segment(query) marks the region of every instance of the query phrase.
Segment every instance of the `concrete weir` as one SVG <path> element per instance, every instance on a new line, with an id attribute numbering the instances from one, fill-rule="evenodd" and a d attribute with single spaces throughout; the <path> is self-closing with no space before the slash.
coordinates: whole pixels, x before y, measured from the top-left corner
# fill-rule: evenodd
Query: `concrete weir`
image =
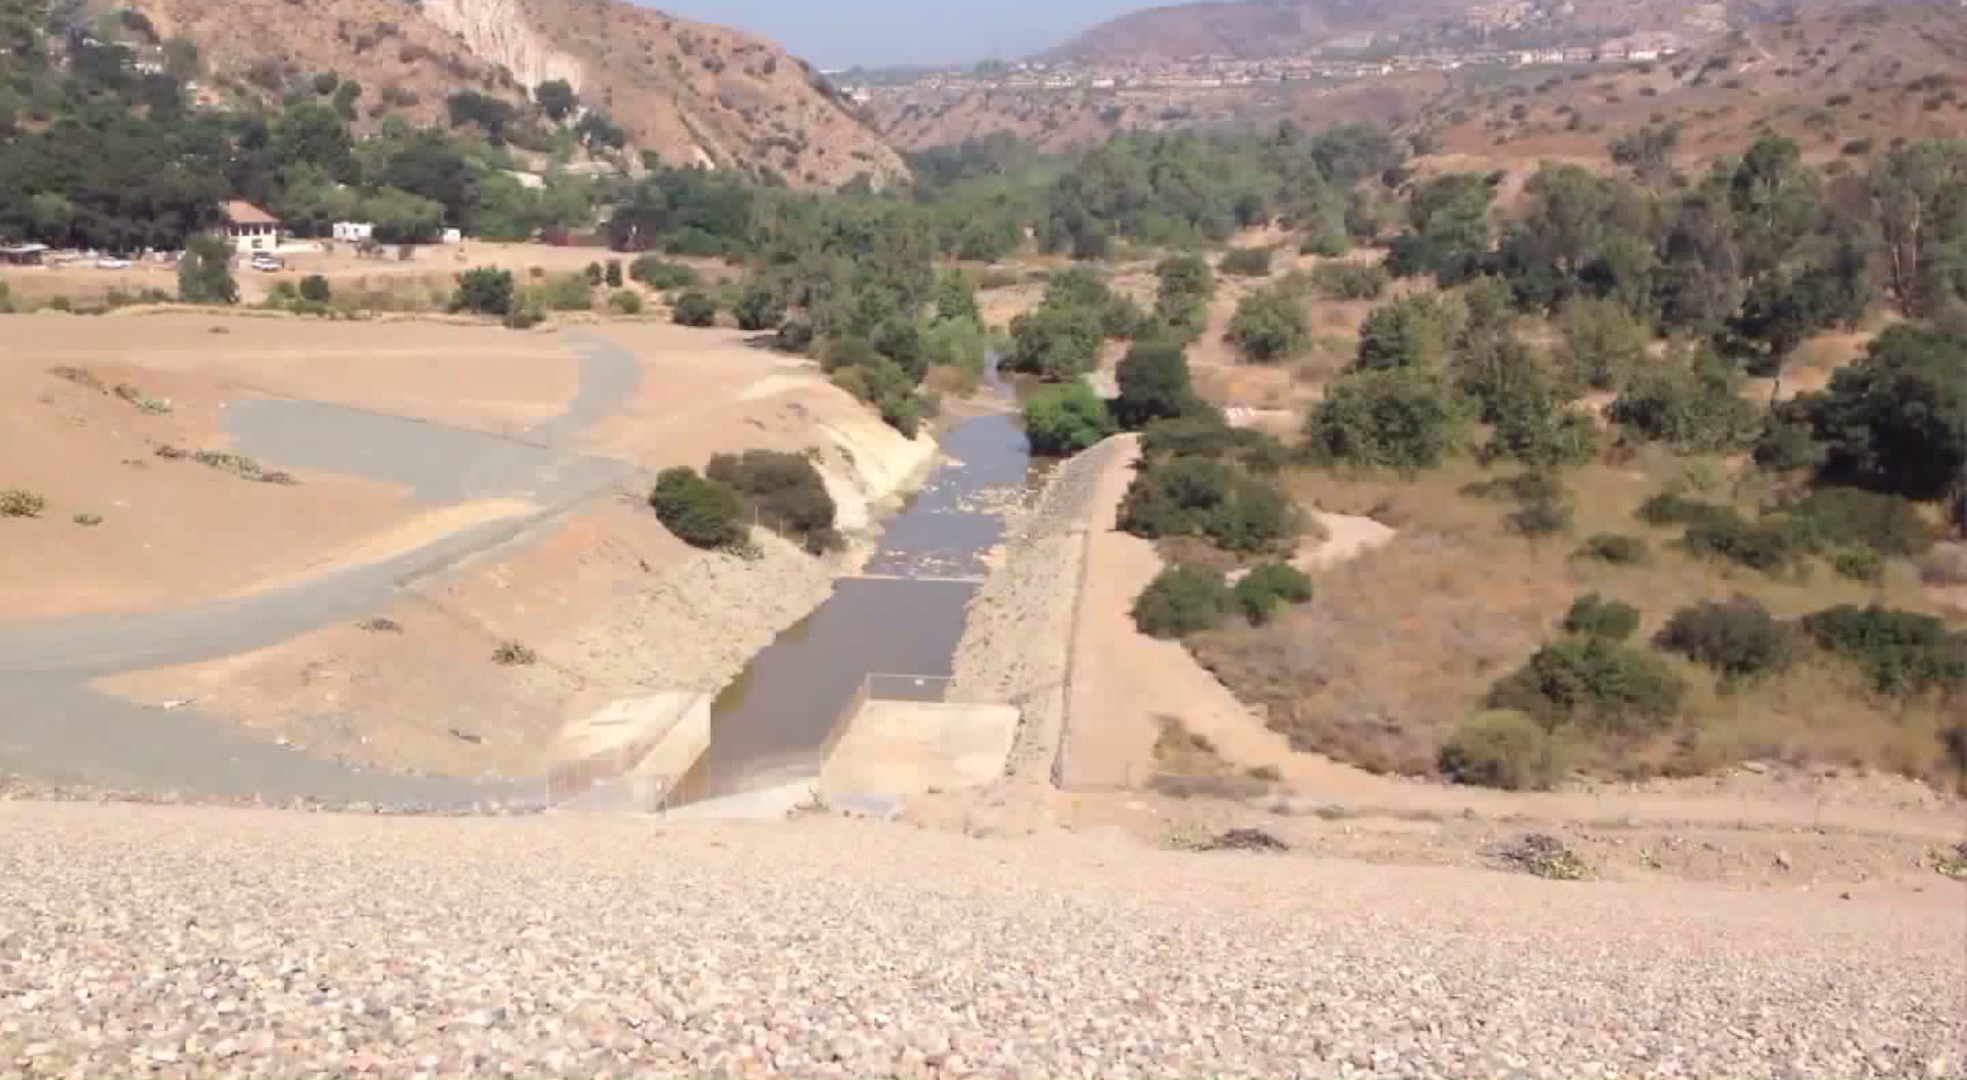
<path id="1" fill-rule="evenodd" d="M 660 809 L 667 795 L 709 747 L 711 734 L 711 695 L 699 692 L 671 692 L 614 701 L 593 715 L 563 730 L 548 775 L 548 806 L 572 810 L 650 812 Z"/>
<path id="2" fill-rule="evenodd" d="M 870 699 L 852 719 L 820 772 L 819 793 L 830 805 L 867 796 L 907 797 L 985 785 L 1001 776 L 1018 726 L 1019 710 L 1013 705 L 910 700 Z"/>

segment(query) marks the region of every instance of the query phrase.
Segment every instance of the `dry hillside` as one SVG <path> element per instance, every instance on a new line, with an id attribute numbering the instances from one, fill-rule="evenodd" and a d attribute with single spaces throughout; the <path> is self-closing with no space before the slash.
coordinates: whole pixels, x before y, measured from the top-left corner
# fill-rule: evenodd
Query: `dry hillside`
<path id="1" fill-rule="evenodd" d="M 516 101 L 541 81 L 564 77 L 591 103 L 624 125 L 636 150 L 653 151 L 670 163 L 772 169 L 794 185 L 834 185 L 865 172 L 878 183 L 906 174 L 899 157 L 846 110 L 837 94 L 811 66 L 773 45 L 730 29 L 677 19 L 652 9 L 613 0 L 435 0 L 419 5 L 373 0 L 135 0 L 164 37 L 184 36 L 199 46 L 209 83 L 272 99 L 299 81 L 327 71 L 359 81 L 366 91 L 358 104 L 366 120 L 398 115 L 425 122 L 442 116 L 446 96 L 465 89 Z"/>
<path id="2" fill-rule="evenodd" d="M 1492 48 L 1532 45 L 1588 44 L 1641 32 L 1662 32 L 1697 38 L 1727 25 L 1726 5 L 1663 2 L 1615 3 L 1603 0 L 1505 0 L 1480 4 L 1469 0 L 1418 0 L 1394 6 L 1365 0 L 1234 0 L 1170 5 L 1127 14 L 1092 28 L 1045 55 L 1048 60 L 1141 60 L 1209 56 L 1255 59 L 1319 52 L 1453 47 Z"/>

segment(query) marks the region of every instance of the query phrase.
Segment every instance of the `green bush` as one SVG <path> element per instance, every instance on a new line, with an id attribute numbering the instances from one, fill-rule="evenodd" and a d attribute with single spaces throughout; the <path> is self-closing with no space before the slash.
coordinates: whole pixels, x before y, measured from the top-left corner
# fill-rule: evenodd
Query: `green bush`
<path id="1" fill-rule="evenodd" d="M 1616 534 L 1600 533 L 1588 538 L 1575 553 L 1574 557 L 1595 560 L 1609 565 L 1624 566 L 1643 565 L 1649 561 L 1650 555 L 1646 542 L 1638 538 Z"/>
<path id="2" fill-rule="evenodd" d="M 1640 614 L 1637 609 L 1620 601 L 1607 600 L 1594 593 L 1577 597 L 1562 622 L 1562 627 L 1566 632 L 1601 637 L 1617 642 L 1627 641 L 1640 625 Z"/>
<path id="3" fill-rule="evenodd" d="M 1640 437 L 1686 451 L 1731 451 L 1749 446 L 1760 435 L 1759 407 L 1737 395 L 1735 378 L 1711 358 L 1699 357 L 1690 365 L 1653 365 L 1642 368 L 1628 379 L 1625 390 L 1606 411 L 1609 418 Z"/>
<path id="4" fill-rule="evenodd" d="M 1462 335 L 1467 323 L 1467 310 L 1458 299 L 1423 294 L 1414 294 L 1393 299 L 1370 312 L 1361 327 L 1356 362 L 1357 368 L 1368 371 L 1401 368 L 1435 369 L 1442 365 Z"/>
<path id="5" fill-rule="evenodd" d="M 1750 521 L 1725 508 L 1723 513 L 1689 526 L 1682 542 L 1689 552 L 1702 557 L 1718 557 L 1770 574 L 1775 574 L 1796 568 L 1810 550 L 1805 533 L 1792 521 L 1779 518 Z"/>
<path id="6" fill-rule="evenodd" d="M 1137 473 L 1121 504 L 1118 528 L 1149 539 L 1177 536 L 1204 536 L 1224 551 L 1253 552 L 1280 547 L 1298 535 L 1301 525 L 1295 508 L 1277 487 L 1248 473 L 1230 460 L 1198 456 L 1175 456 L 1152 459 Z"/>
<path id="7" fill-rule="evenodd" d="M 1505 516 L 1504 521 L 1509 532 L 1528 538 L 1536 538 L 1556 535 L 1568 532 L 1572 524 L 1573 512 L 1568 505 L 1551 501 L 1534 501 Z"/>
<path id="8" fill-rule="evenodd" d="M 1155 305 L 1155 316 L 1182 340 L 1192 340 L 1204 331 L 1207 318 L 1207 305 L 1215 290 L 1214 274 L 1206 260 L 1196 255 L 1191 254 L 1169 257 L 1156 267 L 1158 283 Z"/>
<path id="9" fill-rule="evenodd" d="M 1265 363 L 1286 359 L 1301 351 L 1309 340 L 1309 332 L 1299 300 L 1292 291 L 1268 286 L 1252 292 L 1240 300 L 1227 329 L 1226 337 L 1251 361 Z"/>
<path id="10" fill-rule="evenodd" d="M 754 332 L 778 328 L 784 320 L 788 306 L 782 293 L 773 285 L 761 279 L 754 279 L 747 282 L 734 308 L 739 329 Z"/>
<path id="11" fill-rule="evenodd" d="M 586 267 L 584 271 L 585 280 L 590 287 L 598 286 L 602 283 L 604 274 L 601 264 L 597 261 L 591 261 Z"/>
<path id="12" fill-rule="evenodd" d="M 812 345 L 815 335 L 812 323 L 804 319 L 793 318 L 788 320 L 779 327 L 775 343 L 776 347 L 784 351 L 797 353 L 807 351 Z"/>
<path id="13" fill-rule="evenodd" d="M 604 284 L 611 289 L 620 289 L 624 283 L 623 265 L 620 259 L 610 258 L 606 263 L 604 271 Z"/>
<path id="14" fill-rule="evenodd" d="M 726 548 L 736 546 L 747 538 L 743 504 L 738 494 L 729 486 L 701 476 L 693 468 L 677 466 L 662 471 L 648 499 L 661 523 L 684 542 L 700 548 Z"/>
<path id="15" fill-rule="evenodd" d="M 718 312 L 718 305 L 715 299 L 705 292 L 694 290 L 683 293 L 675 302 L 672 311 L 672 319 L 676 324 L 692 327 L 709 327 L 714 325 Z"/>
<path id="16" fill-rule="evenodd" d="M 1317 294 L 1325 299 L 1345 301 L 1379 299 L 1390 282 L 1390 277 L 1381 266 L 1370 264 L 1342 263 L 1324 263 L 1313 268 L 1310 273 L 1311 286 Z"/>
<path id="17" fill-rule="evenodd" d="M 1222 256 L 1219 266 L 1220 272 L 1227 275 L 1250 277 L 1262 277 L 1271 274 L 1274 249 L 1267 247 L 1251 248 L 1232 248 Z"/>
<path id="18" fill-rule="evenodd" d="M 1691 525 L 1723 522 L 1740 517 L 1732 508 L 1689 498 L 1672 492 L 1664 492 L 1648 498 L 1635 513 L 1641 520 L 1654 525 Z"/>
<path id="19" fill-rule="evenodd" d="M 451 302 L 451 309 L 491 315 L 504 316 L 512 309 L 514 296 L 514 281 L 510 271 L 496 268 L 480 267 L 461 272 L 457 278 L 458 286 Z"/>
<path id="20" fill-rule="evenodd" d="M 1284 605 L 1308 602 L 1313 596 L 1313 584 L 1308 575 L 1286 563 L 1270 562 L 1253 567 L 1232 589 L 1235 604 L 1254 626 L 1268 623 L 1278 608 Z"/>
<path id="21" fill-rule="evenodd" d="M 1220 573 L 1198 566 L 1178 565 L 1162 570 L 1136 599 L 1130 611 L 1138 631 L 1159 638 L 1178 638 L 1186 634 L 1216 628 L 1231 608 L 1232 594 Z"/>
<path id="22" fill-rule="evenodd" d="M 1920 556 L 1939 539 L 1938 533 L 1920 513 L 1915 503 L 1902 497 L 1848 487 L 1826 487 L 1813 490 L 1808 495 L 1783 507 L 1786 512 L 1801 522 L 1812 542 L 1822 546 L 1861 545 L 1883 555 L 1905 557 Z"/>
<path id="23" fill-rule="evenodd" d="M 637 258 L 630 264 L 629 277 L 658 292 L 695 287 L 700 283 L 700 275 L 689 266 L 668 261 L 655 256 L 644 255 Z"/>
<path id="24" fill-rule="evenodd" d="M 1875 584 L 1883 580 L 1886 560 L 1877 551 L 1862 545 L 1834 549 L 1828 558 L 1834 570 L 1841 576 L 1857 582 Z"/>
<path id="25" fill-rule="evenodd" d="M 1460 449 L 1467 421 L 1454 397 L 1438 377 L 1420 370 L 1402 370 L 1360 372 L 1337 380 L 1310 413 L 1306 430 L 1308 451 L 1317 458 L 1371 468 L 1392 469 L 1409 475 L 1439 465 L 1448 455 Z"/>
<path id="26" fill-rule="evenodd" d="M 300 280 L 298 293 L 301 299 L 316 303 L 326 303 L 332 299 L 332 289 L 327 279 L 321 275 L 311 273 Z"/>
<path id="27" fill-rule="evenodd" d="M 1131 430 L 1138 430 L 1156 421 L 1190 415 L 1204 407 L 1193 390 L 1189 366 L 1180 346 L 1166 342 L 1137 342 L 1130 347 L 1115 371 L 1119 394 L 1112 405 L 1115 421 Z"/>
<path id="28" fill-rule="evenodd" d="M 1533 719 L 1521 712 L 1501 710 L 1483 713 L 1462 724 L 1438 752 L 1437 764 L 1442 774 L 1458 784 L 1514 790 L 1543 790 L 1549 788 L 1561 773 L 1553 737 Z"/>
<path id="29" fill-rule="evenodd" d="M 809 551 L 816 554 L 839 547 L 842 541 L 835 529 L 837 507 L 813 461 L 805 454 L 756 449 L 737 454 L 713 454 L 705 471 L 706 478 L 736 491 L 755 513 L 759 523 L 801 542 Z"/>
<path id="30" fill-rule="evenodd" d="M 1967 688 L 1967 632 L 1949 632 L 1944 621 L 1937 617 L 1885 608 L 1875 604 L 1862 609 L 1847 604 L 1808 615 L 1802 621 L 1803 630 L 1822 648 L 1858 663 L 1868 673 L 1878 693 L 1909 697 L 1933 688 L 1955 694 Z"/>
<path id="31" fill-rule="evenodd" d="M 639 294 L 629 289 L 617 289 L 609 295 L 607 302 L 609 309 L 618 315 L 631 316 L 640 314 L 643 309 L 643 300 Z"/>
<path id="32" fill-rule="evenodd" d="M 1602 390 L 1616 389 L 1644 363 L 1651 335 L 1647 327 L 1632 315 L 1624 305 L 1610 299 L 1574 298 L 1565 303 L 1558 315 L 1558 327 L 1564 341 L 1563 359 L 1576 383 Z"/>
<path id="33" fill-rule="evenodd" d="M 1113 433 L 1116 428 L 1105 401 L 1083 382 L 1075 381 L 1067 384 L 1042 388 L 1029 397 L 1023 408 L 1023 423 L 1032 453 L 1064 457 L 1090 447 Z"/>
<path id="34" fill-rule="evenodd" d="M 1499 681 L 1487 697 L 1488 708 L 1517 710 L 1532 716 L 1550 730 L 1564 724 L 1579 724 L 1621 734 L 1643 734 L 1662 728 L 1680 709 L 1686 686 L 1659 658 L 1633 647 L 1597 636 L 1569 635 L 1537 651 L 1523 668 Z"/>
<path id="35" fill-rule="evenodd" d="M 1653 639 L 1659 649 L 1680 654 L 1717 671 L 1727 680 L 1736 681 L 1776 672 L 1787 667 L 1793 654 L 1794 632 L 1790 625 L 1774 618 L 1760 603 L 1746 596 L 1726 602 L 1705 602 L 1677 611 Z"/>

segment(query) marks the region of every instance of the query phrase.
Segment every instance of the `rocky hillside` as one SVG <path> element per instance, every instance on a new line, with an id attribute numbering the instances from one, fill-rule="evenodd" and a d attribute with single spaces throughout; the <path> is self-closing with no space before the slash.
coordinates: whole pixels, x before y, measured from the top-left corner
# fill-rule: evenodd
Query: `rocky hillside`
<path id="1" fill-rule="evenodd" d="M 1413 0 L 1394 5 L 1368 0 L 1231 0 L 1170 5 L 1131 13 L 1092 28 L 1046 55 L 1050 60 L 1125 61 L 1211 56 L 1251 59 L 1318 53 L 1398 52 L 1448 48 L 1483 49 L 1594 44 L 1643 32 L 1666 32 L 1682 38 L 1700 38 L 1727 26 L 1726 4 L 1649 0 Z"/>
<path id="2" fill-rule="evenodd" d="M 206 91 L 221 99 L 232 93 L 275 100 L 291 87 L 328 71 L 364 87 L 356 108 L 366 123 L 393 116 L 425 122 L 444 116 L 446 97 L 464 89 L 516 102 L 543 80 L 562 78 L 626 129 L 633 149 L 657 153 L 667 163 L 772 171 L 793 185 L 839 185 L 862 173 L 879 183 L 906 175 L 899 157 L 851 114 L 838 94 L 810 65 L 769 43 L 730 29 L 678 19 L 653 9 L 615 0 L 428 0 L 421 4 L 372 0 L 132 0 L 163 38 L 181 37 L 198 45 Z"/>

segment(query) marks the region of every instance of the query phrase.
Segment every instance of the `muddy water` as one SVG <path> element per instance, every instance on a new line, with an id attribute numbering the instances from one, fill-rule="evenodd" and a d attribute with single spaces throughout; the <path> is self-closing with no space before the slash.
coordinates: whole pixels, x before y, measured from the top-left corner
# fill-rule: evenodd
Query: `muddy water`
<path id="1" fill-rule="evenodd" d="M 843 711 L 868 675 L 924 677 L 880 680 L 883 695 L 939 698 L 963 629 L 965 609 L 987 569 L 986 557 L 1005 531 L 1002 508 L 1017 498 L 1031 478 L 1029 450 L 1015 415 L 990 415 L 959 423 L 940 439 L 946 459 L 927 484 L 885 523 L 877 549 L 860 577 L 841 580 L 830 599 L 760 652 L 713 703 L 711 747 L 671 799 L 684 801 L 743 792 L 816 774 L 835 736 Z"/>

